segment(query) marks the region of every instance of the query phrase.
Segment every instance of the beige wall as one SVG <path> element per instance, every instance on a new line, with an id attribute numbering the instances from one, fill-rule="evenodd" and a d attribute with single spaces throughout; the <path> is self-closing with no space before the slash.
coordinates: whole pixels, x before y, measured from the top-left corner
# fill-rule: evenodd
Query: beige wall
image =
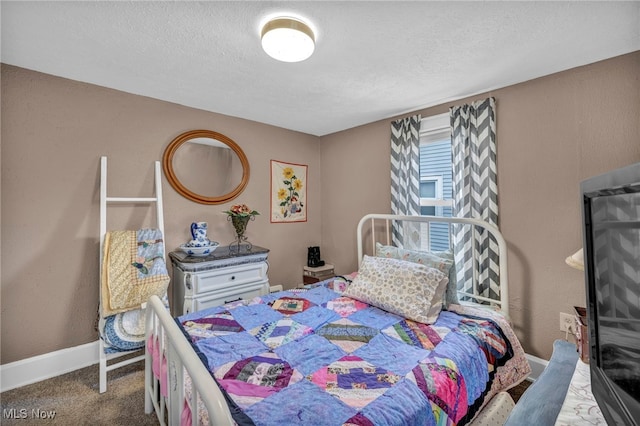
<path id="1" fill-rule="evenodd" d="M 94 327 L 98 298 L 99 201 L 99 157 L 106 154 L 109 165 L 109 194 L 116 196 L 150 196 L 153 189 L 153 160 L 161 160 L 164 149 L 175 137 L 186 130 L 203 129 L 215 130 L 233 139 L 244 149 L 251 166 L 250 182 L 244 192 L 229 204 L 208 206 L 190 202 L 176 193 L 165 181 L 163 186 L 167 248 L 172 249 L 189 240 L 189 224 L 196 220 L 209 222 L 209 236 L 225 245 L 233 239 L 232 228 L 222 212 L 235 202 L 245 202 L 262 213 L 248 228 L 248 236 L 253 243 L 270 249 L 268 274 L 272 283 L 291 287 L 299 284 L 308 246 L 320 244 L 321 215 L 319 141 L 317 137 L 56 77 L 2 64 L 2 305 L 1 322 L 2 364 L 98 340 Z M 269 224 L 270 197 L 270 159 L 308 165 L 308 221 L 304 223 Z M 153 215 L 146 215 L 148 208 L 110 207 L 116 221 L 110 223 L 110 229 L 136 229 L 142 221 L 153 226 Z"/>
<path id="2" fill-rule="evenodd" d="M 585 306 L 585 293 L 582 273 L 566 266 L 563 260 L 581 246 L 579 182 L 585 178 L 640 161 L 640 51 L 630 54 L 421 111 L 422 117 L 447 112 L 450 105 L 493 96 L 497 103 L 497 149 L 500 226 L 508 244 L 511 315 L 518 335 L 528 353 L 547 359 L 551 354 L 553 340 L 565 337 L 559 330 L 559 312 L 572 312 L 573 306 Z M 360 217 L 367 213 L 390 213 L 390 185 L 389 148 L 390 120 L 386 120 L 323 137 L 321 149 L 323 255 L 335 263 L 339 273 L 355 270 L 355 227 Z"/>
<path id="3" fill-rule="evenodd" d="M 200 128 L 218 131 L 234 139 L 245 151 L 251 164 L 251 180 L 245 192 L 234 201 L 247 203 L 265 214 L 249 225 L 249 238 L 256 244 L 271 248 L 269 276 L 272 284 L 297 285 L 307 246 L 321 244 L 323 258 L 335 264 L 338 273 L 352 272 L 356 266 L 355 227 L 360 216 L 372 212 L 388 212 L 390 202 L 389 149 L 390 119 L 319 138 L 252 122 L 2 65 L 2 231 L 2 310 L 2 364 L 97 340 L 93 327 L 98 299 L 99 156 L 109 156 L 109 185 L 114 195 L 145 196 L 152 184 L 152 161 L 160 160 L 165 146 L 182 131 Z M 558 314 L 585 303 L 582 275 L 564 264 L 564 259 L 581 245 L 578 186 L 581 179 L 640 161 L 640 52 L 605 61 L 473 97 L 495 96 L 497 103 L 497 121 L 500 225 L 509 245 L 511 308 L 514 324 L 527 352 L 548 359 L 553 339 L 565 337 L 558 329 Z M 309 164 L 309 219 L 307 223 L 269 224 L 269 159 Z M 212 236 L 223 243 L 232 240 L 231 228 L 220 212 L 230 205 L 205 206 L 187 201 L 164 183 L 167 247 L 172 248 L 188 239 L 188 225 L 195 220 L 209 221 Z M 127 208 L 117 214 L 117 225 L 135 228 L 146 215 L 142 210 Z M 452 103 L 419 111 L 424 116 L 446 112 Z"/>

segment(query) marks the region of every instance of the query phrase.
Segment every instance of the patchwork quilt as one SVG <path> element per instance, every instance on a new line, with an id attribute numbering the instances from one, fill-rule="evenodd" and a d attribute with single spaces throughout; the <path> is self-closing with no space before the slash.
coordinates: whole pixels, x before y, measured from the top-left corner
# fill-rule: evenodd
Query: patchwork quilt
<path id="1" fill-rule="evenodd" d="M 508 379 L 494 380 L 500 369 L 516 357 L 526 361 L 519 343 L 505 321 L 499 324 L 494 315 L 482 316 L 483 309 L 468 313 L 443 310 L 435 323 L 429 325 L 412 321 L 342 295 L 340 289 L 329 280 L 304 291 L 286 291 L 272 294 L 246 302 L 238 302 L 189 314 L 176 319 L 195 350 L 230 401 L 232 414 L 237 424 L 275 425 L 465 425 L 492 395 L 524 379 L 528 373 L 509 366 Z M 499 389 L 491 385 L 500 381 Z"/>

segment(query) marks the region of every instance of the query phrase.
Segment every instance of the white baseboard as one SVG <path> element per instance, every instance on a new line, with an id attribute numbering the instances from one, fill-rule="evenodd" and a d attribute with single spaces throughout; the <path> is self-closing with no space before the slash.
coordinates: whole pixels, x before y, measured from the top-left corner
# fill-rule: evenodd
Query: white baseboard
<path id="1" fill-rule="evenodd" d="M 526 354 L 526 357 L 532 370 L 530 375 L 529 380 L 535 381 L 541 374 L 548 364 L 548 361 L 534 356 L 532 355 Z"/>
<path id="2" fill-rule="evenodd" d="M 25 359 L 0 366 L 0 392 L 4 392 L 16 388 L 34 383 L 86 367 L 95 364 L 99 362 L 99 341 L 93 342 L 70 348 L 60 350 Z"/>

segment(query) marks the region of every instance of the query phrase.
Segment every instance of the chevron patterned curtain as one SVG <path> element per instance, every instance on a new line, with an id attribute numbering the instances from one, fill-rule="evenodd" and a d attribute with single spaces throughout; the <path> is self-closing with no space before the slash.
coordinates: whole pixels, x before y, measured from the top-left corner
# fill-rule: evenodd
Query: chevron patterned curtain
<path id="1" fill-rule="evenodd" d="M 392 122 L 391 129 L 391 213 L 398 215 L 420 215 L 420 203 L 419 184 L 420 180 L 419 161 L 419 136 L 421 116 L 417 115 Z M 420 234 L 418 224 L 401 226 L 393 222 L 392 231 L 392 241 L 394 245 L 411 249 L 419 248 Z"/>
<path id="2" fill-rule="evenodd" d="M 458 106 L 450 108 L 450 118 L 452 130 L 452 157 L 454 206 L 452 214 L 456 217 L 470 217 L 482 219 L 496 226 L 498 223 L 495 109 L 495 98 L 489 98 L 469 105 Z M 487 238 L 486 232 L 476 232 L 475 239 L 469 227 L 456 226 L 453 230 L 453 237 L 459 290 L 486 297 L 499 297 L 499 272 L 498 247 L 495 240 Z M 474 262 L 472 258 L 471 244 L 475 245 L 478 261 Z M 475 293 L 473 288 L 474 276 L 478 285 Z"/>

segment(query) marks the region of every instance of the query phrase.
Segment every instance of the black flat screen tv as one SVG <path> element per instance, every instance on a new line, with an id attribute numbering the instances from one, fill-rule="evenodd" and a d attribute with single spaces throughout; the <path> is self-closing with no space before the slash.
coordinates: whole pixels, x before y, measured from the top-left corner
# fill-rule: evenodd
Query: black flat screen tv
<path id="1" fill-rule="evenodd" d="M 589 359 L 592 392 L 609 426 L 615 425 L 638 426 L 640 421 L 640 162 L 581 182 L 584 256 L 589 346 Z"/>

